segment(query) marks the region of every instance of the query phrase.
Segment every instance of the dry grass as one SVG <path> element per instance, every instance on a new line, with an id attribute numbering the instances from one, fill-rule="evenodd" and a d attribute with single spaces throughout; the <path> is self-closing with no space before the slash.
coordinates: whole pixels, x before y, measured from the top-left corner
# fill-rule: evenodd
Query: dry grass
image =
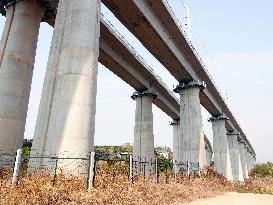
<path id="1" fill-rule="evenodd" d="M 114 176 L 107 173 L 100 172 L 96 178 L 95 187 L 90 193 L 85 190 L 85 184 L 86 182 L 84 178 L 66 177 L 59 177 L 55 186 L 52 186 L 52 176 L 37 173 L 21 176 L 19 184 L 17 187 L 11 186 L 11 175 L 9 171 L 0 171 L 0 204 L 75 204 L 148 204 L 172 204 L 190 201 L 201 198 L 211 197 L 225 192 L 234 191 L 234 186 L 227 182 L 221 177 L 210 176 L 190 179 L 186 178 L 170 178 L 166 184 L 166 178 L 162 177 L 159 184 L 156 184 L 153 179 L 145 181 L 140 178 L 135 180 L 133 184 L 129 184 L 127 175 L 123 174 Z"/>
<path id="2" fill-rule="evenodd" d="M 271 177 L 254 177 L 247 180 L 246 183 L 242 184 L 237 186 L 237 190 L 240 192 L 248 192 L 258 194 L 268 194 L 273 195 L 273 178 Z"/>

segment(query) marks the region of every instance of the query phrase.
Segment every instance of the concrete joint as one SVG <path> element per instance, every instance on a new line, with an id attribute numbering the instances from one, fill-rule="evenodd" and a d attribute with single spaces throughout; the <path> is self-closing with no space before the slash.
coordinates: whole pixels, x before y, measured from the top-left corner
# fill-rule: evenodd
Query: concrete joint
<path id="1" fill-rule="evenodd" d="M 131 97 L 133 100 L 134 100 L 139 97 L 146 96 L 152 96 L 154 100 L 155 99 L 156 99 L 158 95 L 157 94 L 156 92 L 149 90 L 145 90 L 147 91 L 135 91 Z"/>
<path id="2" fill-rule="evenodd" d="M 230 119 L 222 115 L 218 115 L 220 116 L 213 116 L 208 119 L 209 122 L 217 121 L 221 120 L 225 120 L 226 121 Z"/>
<path id="3" fill-rule="evenodd" d="M 173 91 L 177 93 L 178 93 L 182 90 L 191 88 L 198 87 L 201 89 L 199 90 L 203 90 L 207 87 L 206 86 L 205 82 L 197 80 L 198 81 L 192 80 L 194 81 L 183 81 L 179 83 Z"/>
<path id="4" fill-rule="evenodd" d="M 55 17 L 57 12 L 57 7 L 56 2 L 58 2 L 59 1 L 51 0 L 36 0 L 44 9 L 44 17 L 43 15 L 42 21 L 46 22 L 50 20 L 50 19 Z M 25 0 L 2 0 L 0 3 L 0 12 L 4 17 L 6 14 L 6 9 L 11 6 L 13 6 L 17 3 Z"/>
<path id="5" fill-rule="evenodd" d="M 240 144 L 245 144 L 247 143 L 239 139 L 238 142 Z"/>
<path id="6" fill-rule="evenodd" d="M 226 134 L 229 136 L 235 135 L 239 136 L 241 134 L 238 132 L 232 131 L 234 132 L 227 132 Z"/>
<path id="7" fill-rule="evenodd" d="M 180 124 L 180 120 L 178 119 L 179 120 L 174 120 L 170 122 L 170 125 L 179 125 Z"/>

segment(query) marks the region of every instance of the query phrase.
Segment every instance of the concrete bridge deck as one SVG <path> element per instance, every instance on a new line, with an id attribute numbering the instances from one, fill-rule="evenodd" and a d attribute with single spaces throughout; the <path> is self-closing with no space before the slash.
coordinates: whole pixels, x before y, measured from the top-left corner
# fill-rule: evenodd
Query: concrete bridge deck
<path id="1" fill-rule="evenodd" d="M 202 104 L 211 115 L 215 116 L 223 114 L 230 119 L 226 124 L 227 131 L 238 131 L 245 142 L 253 154 L 255 154 L 255 152 L 248 140 L 243 130 L 225 101 L 223 97 L 210 76 L 192 44 L 188 41 L 178 23 L 174 14 L 166 1 L 150 0 L 143 1 L 131 0 L 133 1 L 121 0 L 117 1 L 113 0 L 101 0 L 115 15 L 143 44 L 179 82 L 183 81 L 196 80 L 204 81 L 208 87 L 201 93 L 200 99 Z"/>
<path id="2" fill-rule="evenodd" d="M 178 81 L 182 81 L 196 79 L 204 81 L 208 87 L 202 92 L 200 97 L 201 103 L 212 115 L 217 115 L 224 114 L 230 118 L 226 125 L 228 131 L 236 130 L 240 132 L 241 136 L 253 153 L 255 152 L 238 123 L 219 92 L 213 81 L 202 64 L 190 42 L 188 42 L 177 24 L 171 11 L 166 2 L 149 0 L 147 1 L 127 1 L 121 0 L 118 2 L 110 0 L 101 0 L 125 25 L 144 45 L 170 72 Z M 100 54 L 99 61 L 107 67 L 126 82 L 137 90 L 144 90 L 151 87 L 160 94 L 154 103 L 169 116 L 173 119 L 179 119 L 179 104 L 178 100 L 159 78 L 154 73 L 138 54 L 134 53 L 131 46 L 122 40 L 123 47 L 118 39 L 117 32 L 109 30 L 110 24 L 102 19 L 101 26 Z M 55 17 L 58 0 L 39 0 L 47 7 L 43 20 L 53 26 Z M 0 13 L 5 16 L 5 11 L 4 6 L 9 3 L 13 3 L 13 0 L 5 0 L 0 3 Z M 126 66 L 121 66 L 120 63 L 127 64 Z M 142 32 L 145 27 L 146 33 Z M 127 62 L 123 59 L 125 55 Z M 116 48 L 115 51 L 111 48 Z M 116 55 L 115 59 L 113 55 Z"/>

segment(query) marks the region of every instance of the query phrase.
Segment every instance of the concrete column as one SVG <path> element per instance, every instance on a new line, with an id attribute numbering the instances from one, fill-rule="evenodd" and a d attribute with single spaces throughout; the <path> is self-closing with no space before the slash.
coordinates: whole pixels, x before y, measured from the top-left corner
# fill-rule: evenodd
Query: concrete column
<path id="1" fill-rule="evenodd" d="M 250 152 L 250 157 L 249 155 L 250 159 L 250 172 L 252 170 L 254 166 L 253 163 L 253 153 Z"/>
<path id="2" fill-rule="evenodd" d="M 239 158 L 239 181 L 242 182 L 243 182 L 245 178 L 244 175 L 243 165 L 244 163 L 243 158 L 241 154 L 241 149 L 240 145 L 241 141 L 240 143 L 239 138 L 237 142 L 238 144 Z"/>
<path id="3" fill-rule="evenodd" d="M 256 165 L 256 157 L 257 156 L 253 155 L 253 167 L 257 166 Z"/>
<path id="4" fill-rule="evenodd" d="M 252 153 L 251 156 L 251 169 L 253 169 L 255 165 L 254 159 L 254 155 Z"/>
<path id="5" fill-rule="evenodd" d="M 212 161 L 212 154 L 211 150 L 207 147 L 206 148 L 206 163 L 207 161 L 206 166 L 210 166 L 210 165 Z"/>
<path id="6" fill-rule="evenodd" d="M 244 145 L 245 156 L 246 162 L 245 167 L 246 173 L 246 177 L 244 178 L 248 179 L 249 177 L 249 166 L 248 153 L 248 149 L 245 143 Z"/>
<path id="7" fill-rule="evenodd" d="M 204 133 L 205 146 L 206 154 L 206 166 L 210 166 L 212 161 L 212 157 L 213 153 L 211 145 L 208 139 Z"/>
<path id="8" fill-rule="evenodd" d="M 9 6 L 6 10 L 6 19 L 2 35 L 0 43 L 0 65 L 1 65 L 4 53 L 7 43 L 9 35 L 13 21 L 14 14 L 15 8 L 15 6 Z"/>
<path id="9" fill-rule="evenodd" d="M 93 148 L 95 125 L 96 97 L 99 48 L 100 22 L 100 0 L 81 0 L 81 2 L 75 1 L 60 0 L 59 3 L 52 42 L 44 84 L 43 90 L 35 132 L 33 148 L 31 155 L 46 155 L 62 157 L 86 157 Z M 64 172 L 73 174 L 84 173 L 87 171 L 87 164 L 80 160 L 59 160 L 59 166 Z M 30 169 L 42 166 L 48 169 L 54 168 L 56 161 L 46 160 L 41 161 L 30 163 Z"/>
<path id="10" fill-rule="evenodd" d="M 247 166 L 248 174 L 250 172 L 251 168 L 251 162 L 250 155 L 251 155 L 247 147 L 246 151 L 247 159 Z"/>
<path id="11" fill-rule="evenodd" d="M 136 91 L 132 96 L 132 100 L 133 99 L 136 101 L 135 120 L 134 132 L 133 155 L 134 159 L 138 161 L 145 161 L 150 162 L 155 159 L 154 152 L 154 145 L 153 122 L 153 117 L 152 106 L 153 98 L 154 100 L 157 96 L 154 92 L 148 91 L 140 92 Z M 149 175 L 150 171 L 150 164 L 146 164 L 147 166 L 141 168 L 141 172 L 145 172 L 145 176 Z"/>
<path id="12" fill-rule="evenodd" d="M 227 133 L 228 142 L 229 152 L 230 152 L 231 164 L 232 171 L 233 181 L 241 181 L 243 180 L 243 176 L 241 175 L 240 177 L 239 168 L 239 151 L 238 140 L 238 136 L 239 134 L 235 132 L 231 133 Z"/>
<path id="13" fill-rule="evenodd" d="M 174 126 L 173 127 L 173 160 L 174 164 L 173 169 L 174 173 L 176 174 L 179 168 L 179 167 L 175 165 L 180 162 L 181 151 L 180 150 L 179 146 L 180 142 L 179 144 L 180 139 L 179 141 L 180 133 L 180 122 L 179 120 L 175 120 L 170 123 L 170 125 Z"/>
<path id="14" fill-rule="evenodd" d="M 187 83 L 181 82 L 174 90 L 175 92 L 180 94 L 180 136 L 181 134 L 180 143 L 180 148 L 183 154 L 182 155 L 180 161 L 184 162 L 188 161 L 194 163 L 199 163 L 200 168 L 203 168 L 206 164 L 206 160 L 205 145 L 203 131 L 201 109 L 199 94 L 201 89 L 202 91 L 205 87 L 205 84 L 197 81 L 192 81 Z"/>
<path id="15" fill-rule="evenodd" d="M 249 173 L 253 168 L 254 166 L 253 155 L 250 151 L 249 153 L 249 163 L 250 161 Z"/>
<path id="16" fill-rule="evenodd" d="M 213 143 L 214 159 L 215 169 L 217 173 L 223 174 L 227 179 L 228 180 L 233 180 L 232 173 L 230 155 L 228 145 L 227 135 L 226 132 L 225 123 L 228 118 L 221 116 L 217 116 L 219 117 L 212 117 L 208 120 L 212 122 L 213 136 Z"/>
<path id="17" fill-rule="evenodd" d="M 244 142 L 240 141 L 242 142 L 239 142 L 239 146 L 240 156 L 242 168 L 243 178 L 245 179 L 247 178 L 246 165 L 246 161 L 245 150 L 245 146 Z"/>
<path id="18" fill-rule="evenodd" d="M 22 146 L 29 99 L 31 85 L 38 37 L 40 24 L 43 13 L 43 8 L 38 4 L 36 0 L 29 0 L 27 1 L 19 1 L 14 5 L 8 6 L 6 10 L 7 16 L 6 22 L 1 40 L 0 49 L 0 150 L 8 154 L 12 154 L 16 153 L 16 150 Z"/>
<path id="19" fill-rule="evenodd" d="M 149 160 L 154 159 L 154 142 L 153 125 L 153 121 L 152 102 L 156 95 L 155 93 L 149 91 L 145 91 L 143 92 L 135 92 L 132 97 L 136 102 L 135 119 L 134 135 L 134 139 L 133 152 L 134 158 L 139 158 Z"/>

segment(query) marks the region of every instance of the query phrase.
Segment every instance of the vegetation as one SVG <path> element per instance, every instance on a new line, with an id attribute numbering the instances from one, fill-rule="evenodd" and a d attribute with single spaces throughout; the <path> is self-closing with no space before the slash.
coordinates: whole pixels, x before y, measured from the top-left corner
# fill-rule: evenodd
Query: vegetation
<path id="1" fill-rule="evenodd" d="M 55 186 L 52 185 L 52 176 L 47 175 L 40 173 L 27 174 L 22 175 L 18 186 L 14 188 L 11 184 L 11 173 L 2 169 L 0 173 L 0 204 L 19 204 L 23 205 L 42 204 L 52 204 L 56 205 L 61 204 L 133 204 L 153 205 L 156 204 L 168 204 L 192 201 L 196 199 L 210 197 L 226 192 L 234 191 L 234 186 L 226 181 L 221 177 L 209 176 L 194 178 L 171 178 L 166 182 L 163 175 L 157 185 L 155 179 L 151 178 L 145 181 L 140 177 L 136 177 L 133 184 L 128 181 L 128 176 L 122 173 L 115 176 L 104 171 L 99 172 L 95 181 L 94 188 L 90 193 L 85 190 L 85 178 L 58 176 L 58 180 Z M 105 170 L 103 167 L 101 170 Z"/>
<path id="2" fill-rule="evenodd" d="M 268 162 L 268 163 L 257 164 L 252 170 L 251 169 L 250 175 L 254 177 L 272 177 L 273 179 L 273 163 Z"/>
<path id="3" fill-rule="evenodd" d="M 239 192 L 248 192 L 258 194 L 269 194 L 273 195 L 273 163 L 268 162 L 268 163 L 257 164 L 250 172 L 250 176 L 252 176 L 243 184 L 239 184 L 237 187 Z"/>

